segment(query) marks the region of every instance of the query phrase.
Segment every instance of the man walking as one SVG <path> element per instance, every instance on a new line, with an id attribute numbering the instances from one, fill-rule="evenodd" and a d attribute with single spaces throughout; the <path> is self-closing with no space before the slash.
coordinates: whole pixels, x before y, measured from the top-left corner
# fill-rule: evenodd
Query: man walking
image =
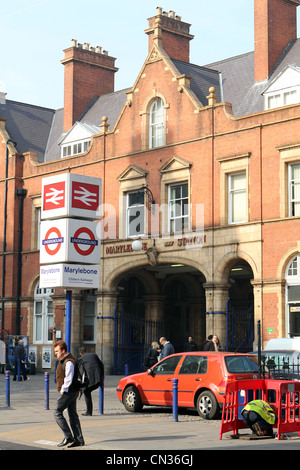
<path id="1" fill-rule="evenodd" d="M 103 387 L 104 377 L 104 368 L 103 364 L 98 355 L 94 353 L 90 353 L 86 352 L 86 349 L 83 345 L 80 349 L 80 357 L 78 362 L 82 364 L 88 377 L 89 381 L 88 385 L 83 391 L 84 396 L 86 405 L 86 410 L 83 416 L 92 416 L 93 408 L 92 397 L 91 393 L 95 390 L 100 386 Z"/>
<path id="2" fill-rule="evenodd" d="M 63 447 L 68 445 L 68 448 L 80 446 L 84 446 L 84 440 L 82 434 L 81 427 L 76 407 L 76 402 L 79 392 L 79 391 L 75 383 L 74 376 L 76 379 L 76 365 L 75 360 L 71 353 L 68 353 L 66 343 L 61 340 L 54 343 L 54 350 L 56 357 L 59 359 L 56 373 L 57 385 L 57 389 L 61 396 L 58 398 L 54 414 L 55 419 L 58 425 L 64 433 L 64 438 L 62 442 L 58 444 L 58 447 Z M 63 414 L 65 409 L 67 408 L 70 422 L 70 428 Z"/>

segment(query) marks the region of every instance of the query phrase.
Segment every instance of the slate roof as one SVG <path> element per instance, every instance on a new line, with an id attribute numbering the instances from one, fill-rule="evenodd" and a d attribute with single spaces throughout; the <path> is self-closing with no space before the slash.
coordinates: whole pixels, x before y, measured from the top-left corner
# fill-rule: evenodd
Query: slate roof
<path id="1" fill-rule="evenodd" d="M 207 98 L 206 98 L 209 94 L 209 88 L 213 86 L 216 90 L 216 94 L 219 98 L 220 102 L 222 94 L 220 79 L 220 75 L 218 71 L 211 68 L 201 66 L 173 59 L 171 59 L 173 63 L 176 67 L 180 74 L 186 74 L 192 76 L 191 83 L 191 89 L 199 99 L 203 106 L 207 106 Z"/>
<path id="2" fill-rule="evenodd" d="M 259 112 L 264 109 L 264 101 L 262 93 L 275 77 L 288 65 L 300 66 L 300 38 L 290 42 L 278 61 L 269 79 L 258 83 L 254 82 L 254 51 L 244 54 L 203 66 L 171 59 L 180 74 L 192 75 L 191 88 L 202 104 L 206 107 L 210 87 L 214 85 L 219 102 L 224 101 L 232 103 L 233 112 L 236 117 Z M 60 149 L 58 145 L 64 136 L 63 129 L 63 109 L 55 110 L 7 100 L 5 104 L 0 104 L 0 117 L 7 118 L 6 127 L 11 139 L 17 141 L 17 152 L 24 153 L 30 151 L 36 152 L 39 162 L 54 160 L 60 158 Z M 78 121 L 99 126 L 104 115 L 108 117 L 109 129 L 113 128 L 126 101 L 126 91 L 130 90 L 125 89 L 99 97 L 95 97 Z"/>
<path id="3" fill-rule="evenodd" d="M 16 142 L 16 148 L 19 153 L 24 153 L 29 151 L 36 152 L 39 161 L 43 161 L 46 147 L 53 118 L 55 114 L 55 110 L 22 103 L 8 100 L 7 99 L 5 104 L 0 103 L 0 117 L 7 119 L 6 124 L 6 129 L 12 140 Z"/>

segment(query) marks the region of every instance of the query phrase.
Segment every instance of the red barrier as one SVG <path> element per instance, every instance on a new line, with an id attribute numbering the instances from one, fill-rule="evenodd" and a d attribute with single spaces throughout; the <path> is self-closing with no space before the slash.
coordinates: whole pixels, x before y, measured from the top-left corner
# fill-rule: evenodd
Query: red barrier
<path id="1" fill-rule="evenodd" d="M 253 379 L 249 380 L 241 380 L 227 383 L 222 414 L 222 420 L 220 434 L 220 439 L 222 439 L 222 434 L 231 431 L 237 436 L 239 429 L 245 429 L 247 426 L 242 419 L 241 412 L 245 405 L 252 400 L 259 399 L 266 401 L 270 404 L 275 406 L 275 410 L 278 420 L 274 427 L 277 428 L 277 439 L 281 439 L 283 433 L 300 431 L 300 382 L 288 381 L 283 381 L 268 379 Z"/>

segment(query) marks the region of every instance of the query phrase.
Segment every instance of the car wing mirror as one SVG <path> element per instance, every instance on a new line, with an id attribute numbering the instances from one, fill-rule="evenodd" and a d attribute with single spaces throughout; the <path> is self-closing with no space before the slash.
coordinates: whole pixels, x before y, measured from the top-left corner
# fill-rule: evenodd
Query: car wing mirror
<path id="1" fill-rule="evenodd" d="M 153 371 L 151 368 L 147 370 L 148 375 L 153 375 Z"/>

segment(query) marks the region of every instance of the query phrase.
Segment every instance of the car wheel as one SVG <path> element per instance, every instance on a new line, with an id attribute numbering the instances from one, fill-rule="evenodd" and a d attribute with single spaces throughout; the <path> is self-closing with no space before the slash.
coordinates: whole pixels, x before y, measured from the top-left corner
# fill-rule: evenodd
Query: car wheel
<path id="1" fill-rule="evenodd" d="M 197 411 L 200 417 L 207 419 L 213 419 L 217 417 L 219 413 L 219 406 L 215 396 L 211 391 L 207 390 L 200 393 L 197 400 Z"/>
<path id="2" fill-rule="evenodd" d="M 141 400 L 138 390 L 134 386 L 130 386 L 125 390 L 122 401 L 124 406 L 127 411 L 132 412 L 136 412 L 141 410 L 143 406 Z"/>

